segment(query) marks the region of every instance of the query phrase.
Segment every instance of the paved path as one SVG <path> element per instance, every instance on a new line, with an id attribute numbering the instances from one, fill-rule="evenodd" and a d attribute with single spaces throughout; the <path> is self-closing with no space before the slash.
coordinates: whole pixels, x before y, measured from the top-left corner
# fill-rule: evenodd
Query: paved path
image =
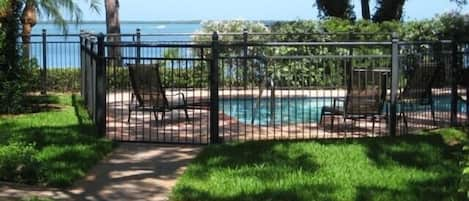
<path id="1" fill-rule="evenodd" d="M 187 164 L 194 158 L 201 148 L 196 146 L 167 145 L 145 144 L 141 144 L 133 143 L 129 144 L 123 143 L 106 159 L 93 168 L 85 179 L 79 182 L 71 188 L 65 190 L 40 188 L 0 183 L 0 200 L 4 201 L 9 201 L 18 200 L 22 197 L 30 197 L 35 196 L 52 198 L 65 201 L 124 201 L 131 200 L 154 201 L 162 201 L 167 200 L 167 195 L 176 181 L 177 177 L 181 175 Z"/>

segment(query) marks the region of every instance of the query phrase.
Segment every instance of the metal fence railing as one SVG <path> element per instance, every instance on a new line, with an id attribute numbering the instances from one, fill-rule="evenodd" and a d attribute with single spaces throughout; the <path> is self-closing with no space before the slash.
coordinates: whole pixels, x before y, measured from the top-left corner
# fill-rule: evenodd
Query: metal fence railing
<path id="1" fill-rule="evenodd" d="M 46 30 L 42 30 L 42 34 L 34 34 L 27 36 L 21 36 L 22 40 L 19 40 L 18 45 L 23 55 L 27 57 L 32 61 L 35 74 L 39 83 L 35 90 L 41 91 L 44 95 L 47 91 L 58 92 L 62 92 L 79 91 L 80 87 L 80 47 L 79 34 L 48 34 Z M 24 42 L 24 37 L 28 38 L 29 42 Z"/>
<path id="2" fill-rule="evenodd" d="M 372 137 L 414 133 L 421 130 L 468 123 L 467 86 L 461 76 L 464 71 L 466 55 L 464 45 L 450 41 L 413 42 L 399 41 L 396 36 L 377 41 L 368 40 L 362 41 L 304 40 L 292 41 L 266 34 L 202 34 L 189 36 L 185 34 L 155 34 L 150 41 L 138 33 L 129 40 L 111 42 L 109 36 L 88 34 L 81 35 L 81 53 L 82 91 L 89 109 L 99 127 L 109 138 L 119 141 L 202 144 L 236 141 L 298 139 Z"/>
<path id="3" fill-rule="evenodd" d="M 89 113 L 96 125 L 99 133 L 105 133 L 106 129 L 106 109 L 105 111 L 106 103 L 106 92 L 105 85 L 106 87 L 105 74 L 106 70 L 105 66 L 104 35 L 95 36 L 87 35 L 82 35 L 80 39 L 80 53 L 79 51 L 81 67 L 80 68 L 81 79 L 80 83 L 81 87 L 81 94 L 84 99 L 85 104 Z"/>

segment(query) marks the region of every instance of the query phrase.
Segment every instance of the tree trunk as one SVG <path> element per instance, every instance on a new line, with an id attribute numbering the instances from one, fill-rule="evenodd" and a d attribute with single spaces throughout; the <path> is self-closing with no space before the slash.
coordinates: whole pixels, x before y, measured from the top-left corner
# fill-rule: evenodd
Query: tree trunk
<path id="1" fill-rule="evenodd" d="M 361 0 L 361 5 L 362 15 L 363 19 L 368 20 L 370 20 L 371 19 L 370 8 L 369 4 L 369 0 Z"/>
<path id="2" fill-rule="evenodd" d="M 20 8 L 22 4 L 16 0 L 9 0 L 6 5 L 1 12 L 0 21 L 0 29 L 4 34 L 4 41 L 17 41 L 19 27 L 18 26 L 18 21 L 20 17 L 18 14 Z M 17 43 L 5 42 L 0 45 L 0 72 L 1 75 L 3 72 L 7 80 L 15 79 L 17 74 L 13 75 L 8 72 L 18 66 L 18 56 Z M 0 85 L 0 91 L 2 88 Z"/>
<path id="3" fill-rule="evenodd" d="M 25 58 L 29 58 L 30 56 L 30 51 L 31 35 L 33 27 L 36 25 L 37 21 L 37 9 L 33 3 L 30 2 L 32 1 L 27 1 L 27 2 L 23 11 L 21 19 L 22 25 L 22 33 L 23 51 L 22 53 Z"/>
<path id="4" fill-rule="evenodd" d="M 405 5 L 405 0 L 381 0 L 376 3 L 378 3 L 377 10 L 374 16 L 373 15 L 373 20 L 376 22 L 390 21 L 395 20 L 400 21 L 402 17 L 403 13 L 404 3 Z"/>
<path id="5" fill-rule="evenodd" d="M 119 0 L 105 0 L 106 17 L 106 21 L 107 33 L 112 35 L 108 37 L 108 41 L 112 44 L 118 45 L 121 41 L 120 35 L 121 33 L 120 23 L 119 16 Z M 121 57 L 121 49 L 117 46 L 113 46 L 115 47 L 109 47 L 108 51 L 109 55 L 112 59 L 110 64 L 112 65 L 116 65 L 120 66 L 122 64 Z"/>

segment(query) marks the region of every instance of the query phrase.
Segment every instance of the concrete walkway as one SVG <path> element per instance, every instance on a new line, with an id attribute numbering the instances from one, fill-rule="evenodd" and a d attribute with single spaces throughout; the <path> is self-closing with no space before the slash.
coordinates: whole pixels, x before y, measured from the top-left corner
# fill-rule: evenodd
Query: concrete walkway
<path id="1" fill-rule="evenodd" d="M 168 199 L 168 194 L 175 183 L 178 176 L 180 176 L 188 163 L 194 158 L 202 147 L 195 146 L 165 145 L 128 143 L 123 143 L 106 159 L 93 168 L 85 179 L 79 182 L 70 189 L 60 190 L 62 189 L 41 188 L 0 183 L 0 200 L 10 201 L 19 200 L 24 197 L 47 197 L 58 200 L 69 201 L 124 201 L 131 200 L 154 201 L 163 201 Z"/>

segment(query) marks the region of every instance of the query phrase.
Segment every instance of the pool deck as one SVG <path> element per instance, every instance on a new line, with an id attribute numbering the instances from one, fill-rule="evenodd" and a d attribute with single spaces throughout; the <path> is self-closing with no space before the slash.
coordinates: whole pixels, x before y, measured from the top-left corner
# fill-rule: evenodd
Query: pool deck
<path id="1" fill-rule="evenodd" d="M 209 144 L 209 112 L 208 108 L 189 109 L 189 121 L 186 120 L 182 110 L 175 110 L 166 113 L 163 120 L 160 113 L 157 121 L 151 112 L 134 112 L 131 117 L 131 121 L 127 123 L 128 111 L 131 96 L 129 92 L 107 94 L 107 137 L 119 141 L 153 142 L 199 144 Z M 386 136 L 389 130 L 385 118 L 377 119 L 374 130 L 371 119 L 349 120 L 344 121 L 341 116 L 326 116 L 323 124 L 311 123 L 267 125 L 254 125 L 243 123 L 232 117 L 220 111 L 219 116 L 219 136 L 223 141 L 277 140 L 286 139 L 293 140 L 335 138 L 353 138 Z M 408 119 L 408 130 L 412 132 L 423 129 L 432 129 L 449 124 L 450 112 L 442 111 L 436 111 L 435 116 L 436 127 L 433 122 L 429 108 L 428 111 L 412 112 L 407 113 Z M 346 95 L 346 90 L 275 90 L 275 97 L 282 98 L 307 97 L 342 97 Z M 219 90 L 220 99 L 228 98 L 259 97 L 259 90 Z M 189 101 L 209 101 L 209 90 L 190 90 L 183 92 Z M 398 125 L 398 133 L 404 133 L 406 129 L 403 122 L 403 118 L 399 118 Z M 458 121 L 467 121 L 465 114 L 458 114 Z M 448 90 L 439 90 L 437 95 L 445 95 Z M 260 97 L 269 97 L 269 93 L 265 92 Z M 334 118 L 334 126 L 331 126 L 331 118 Z"/>

